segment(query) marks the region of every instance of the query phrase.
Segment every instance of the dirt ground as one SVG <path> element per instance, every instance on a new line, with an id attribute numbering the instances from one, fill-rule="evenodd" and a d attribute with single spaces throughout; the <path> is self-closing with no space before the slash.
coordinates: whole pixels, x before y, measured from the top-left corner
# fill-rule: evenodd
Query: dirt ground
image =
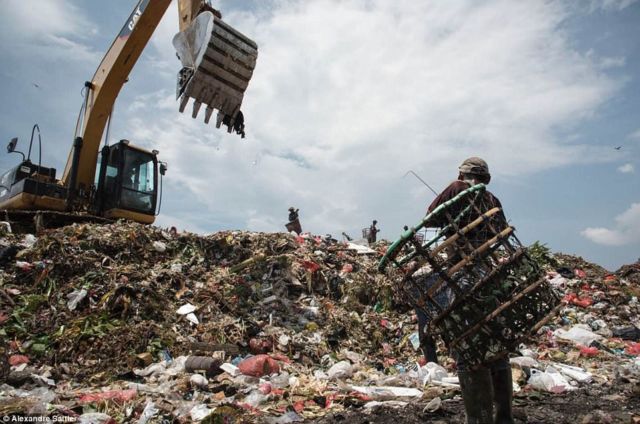
<path id="1" fill-rule="evenodd" d="M 519 424 L 524 423 L 586 424 L 591 423 L 640 423 L 640 395 L 636 393 L 621 393 L 616 389 L 587 388 L 566 394 L 544 394 L 533 392 L 517 394 L 514 399 L 514 412 L 515 422 Z M 401 409 L 385 407 L 374 408 L 370 410 L 352 409 L 328 415 L 311 422 L 321 424 L 346 423 L 351 424 L 416 423 L 465 423 L 464 410 L 461 398 L 457 396 L 452 399 L 444 400 L 440 409 L 433 413 L 423 412 L 426 402 L 412 403 Z"/>

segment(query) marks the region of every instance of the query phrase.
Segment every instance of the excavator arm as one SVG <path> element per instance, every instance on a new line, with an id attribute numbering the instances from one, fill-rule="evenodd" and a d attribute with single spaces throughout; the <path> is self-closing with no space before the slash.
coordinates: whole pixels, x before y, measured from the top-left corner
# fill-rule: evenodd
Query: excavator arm
<path id="1" fill-rule="evenodd" d="M 194 99 L 194 119 L 202 102 L 207 105 L 206 122 L 214 108 L 219 110 L 217 126 L 224 122 L 229 128 L 241 129 L 243 119 L 240 108 L 244 92 L 252 75 L 257 55 L 257 45 L 252 41 L 222 21 L 220 13 L 203 0 L 178 0 L 179 26 L 181 32 L 176 35 L 174 42 L 183 66 L 178 75 L 178 88 L 181 113 L 190 97 Z M 60 183 L 81 195 L 93 185 L 96 165 L 100 143 L 108 120 L 119 92 L 127 80 L 130 73 L 170 4 L 172 0 L 140 0 L 104 57 L 91 81 L 87 83 L 84 113 L 81 118 L 81 130 L 67 161 Z"/>
<path id="2" fill-rule="evenodd" d="M 86 190 L 93 184 L 98 153 L 104 130 L 119 92 L 127 80 L 130 73 L 170 4 L 172 0 L 141 0 L 136 6 L 99 65 L 91 81 L 86 84 L 84 113 L 81 117 L 81 126 L 80 139 L 75 141 L 60 181 L 62 185 L 74 189 Z M 186 3 L 197 3 L 195 0 Z"/>

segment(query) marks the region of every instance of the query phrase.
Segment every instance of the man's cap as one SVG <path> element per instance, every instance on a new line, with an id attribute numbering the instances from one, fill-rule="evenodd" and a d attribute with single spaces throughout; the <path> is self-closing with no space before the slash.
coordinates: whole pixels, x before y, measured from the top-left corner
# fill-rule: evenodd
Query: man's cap
<path id="1" fill-rule="evenodd" d="M 464 161 L 458 168 L 460 172 L 465 174 L 486 175 L 490 175 L 489 169 L 487 163 L 482 159 L 478 157 L 470 157 Z"/>
<path id="2" fill-rule="evenodd" d="M 294 207 L 291 207 L 287 210 L 291 211 L 295 210 Z"/>

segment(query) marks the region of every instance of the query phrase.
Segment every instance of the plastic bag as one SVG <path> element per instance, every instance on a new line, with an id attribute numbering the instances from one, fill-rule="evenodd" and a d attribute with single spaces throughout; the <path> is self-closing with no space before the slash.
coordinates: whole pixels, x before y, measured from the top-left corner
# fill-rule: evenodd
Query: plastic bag
<path id="1" fill-rule="evenodd" d="M 278 362 L 274 360 L 267 355 L 262 354 L 246 358 L 238 364 L 238 368 L 242 374 L 256 377 L 260 377 L 267 375 L 279 373 L 280 369 Z"/>
<path id="2" fill-rule="evenodd" d="M 623 339 L 623 340 L 640 341 L 640 329 L 632 325 L 631 326 L 617 327 L 612 329 L 613 333 L 613 337 L 617 337 Z"/>
<path id="3" fill-rule="evenodd" d="M 597 356 L 600 352 L 597 347 L 596 347 L 579 346 L 580 352 L 580 356 L 588 357 L 592 357 Z"/>
<path id="4" fill-rule="evenodd" d="M 625 348 L 625 353 L 629 355 L 640 355 L 640 343 L 634 342 L 628 342 L 627 346 Z"/>
<path id="5" fill-rule="evenodd" d="M 424 393 L 416 388 L 381 386 L 352 386 L 352 389 L 358 392 L 363 393 L 369 396 L 373 399 L 389 399 L 399 397 L 421 397 Z"/>
<path id="6" fill-rule="evenodd" d="M 80 396 L 79 401 L 81 403 L 87 403 L 105 400 L 111 400 L 115 401 L 124 402 L 129 401 L 135 398 L 137 394 L 137 390 L 133 389 L 128 389 L 126 390 L 114 390 L 102 392 L 84 394 Z"/>
<path id="7" fill-rule="evenodd" d="M 243 402 L 255 408 L 266 400 L 268 396 L 264 394 L 260 391 L 258 390 L 254 390 L 247 396 L 245 398 Z"/>
<path id="8" fill-rule="evenodd" d="M 423 385 L 430 382 L 441 381 L 445 378 L 448 377 L 448 373 L 445 368 L 433 362 L 428 362 L 425 366 L 421 367 L 419 371 L 419 376 L 421 377 Z"/>
<path id="9" fill-rule="evenodd" d="M 515 364 L 521 367 L 536 367 L 538 366 L 538 362 L 533 358 L 528 356 L 522 356 L 518 357 L 510 358 L 509 360 L 511 364 Z"/>
<path id="10" fill-rule="evenodd" d="M 552 367 L 547 367 L 547 370 L 543 372 L 536 369 L 531 369 L 531 376 L 528 381 L 529 386 L 530 385 L 535 389 L 547 391 L 553 393 L 562 393 L 569 390 L 573 390 L 573 388 L 566 379 L 565 377 Z"/>
<path id="11" fill-rule="evenodd" d="M 117 422 L 107 414 L 98 412 L 92 412 L 88 413 L 85 413 L 79 416 L 79 424 L 114 424 Z"/>
<path id="12" fill-rule="evenodd" d="M 207 378 L 200 374 L 193 374 L 190 378 L 190 384 L 194 387 L 202 388 L 206 388 L 208 386 L 208 382 Z"/>
<path id="13" fill-rule="evenodd" d="M 138 419 L 138 424 L 145 424 L 157 414 L 158 414 L 159 410 L 155 406 L 154 402 L 148 400 L 143 411 L 140 416 L 139 421 Z"/>
<path id="14" fill-rule="evenodd" d="M 67 306 L 70 311 L 74 311 L 79 303 L 85 298 L 88 293 L 86 289 L 84 288 L 78 290 L 74 290 L 66 296 L 68 300 L 67 302 Z"/>
<path id="15" fill-rule="evenodd" d="M 12 355 L 8 358 L 8 362 L 10 366 L 17 366 L 23 364 L 27 364 L 29 363 L 29 359 L 27 356 L 23 355 Z"/>
<path id="16" fill-rule="evenodd" d="M 353 368 L 350 362 L 346 361 L 340 361 L 332 366 L 327 372 L 329 379 L 337 379 L 348 378 L 353 375 Z"/>
<path id="17" fill-rule="evenodd" d="M 305 418 L 303 418 L 294 411 L 289 411 L 279 417 L 271 417 L 267 418 L 267 424 L 285 424 L 297 422 L 303 422 Z"/>
<path id="18" fill-rule="evenodd" d="M 289 374 L 285 371 L 281 373 L 282 374 L 271 376 L 270 381 L 273 386 L 273 387 L 282 389 L 287 387 L 289 384 L 289 378 L 290 378 Z"/>
<path id="19" fill-rule="evenodd" d="M 160 241 L 154 241 L 152 244 L 152 248 L 156 251 L 161 253 L 166 251 L 167 248 L 165 243 Z"/>
<path id="20" fill-rule="evenodd" d="M 592 374 L 587 372 L 583 369 L 578 367 L 568 365 L 559 363 L 554 363 L 554 367 L 561 373 L 570 378 L 580 383 L 587 383 L 591 382 L 593 378 Z"/>
<path id="21" fill-rule="evenodd" d="M 208 416 L 213 412 L 213 410 L 208 408 L 205 404 L 202 404 L 194 406 L 189 413 L 192 420 L 195 421 L 200 421 L 207 417 Z"/>
<path id="22" fill-rule="evenodd" d="M 568 331 L 561 329 L 557 329 L 553 334 L 557 337 L 563 339 L 572 341 L 582 345 L 589 346 L 593 341 L 597 340 L 601 340 L 603 337 L 591 331 L 578 326 L 574 326 Z"/>

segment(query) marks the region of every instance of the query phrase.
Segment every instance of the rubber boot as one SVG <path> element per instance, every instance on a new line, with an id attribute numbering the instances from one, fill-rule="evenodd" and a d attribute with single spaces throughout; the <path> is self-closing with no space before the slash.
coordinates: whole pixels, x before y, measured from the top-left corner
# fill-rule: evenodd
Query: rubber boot
<path id="1" fill-rule="evenodd" d="M 489 424 L 493 423 L 493 384 L 490 370 L 487 368 L 482 368 L 472 371 L 459 371 L 458 374 L 460 384 L 467 418 L 467 424 Z"/>
<path id="2" fill-rule="evenodd" d="M 513 424 L 514 420 L 512 412 L 512 393 L 513 389 L 511 367 L 505 369 L 493 370 L 492 375 L 494 401 L 496 413 L 495 422 L 497 424 Z"/>

